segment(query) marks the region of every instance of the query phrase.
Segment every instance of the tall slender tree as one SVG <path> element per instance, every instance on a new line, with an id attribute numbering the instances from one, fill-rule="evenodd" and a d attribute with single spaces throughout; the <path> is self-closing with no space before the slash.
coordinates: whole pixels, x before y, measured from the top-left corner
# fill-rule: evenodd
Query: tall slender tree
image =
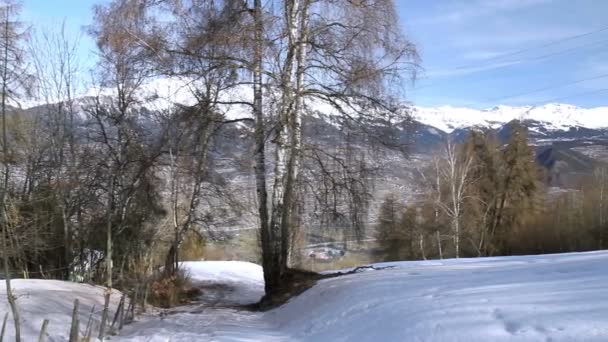
<path id="1" fill-rule="evenodd" d="M 497 203 L 496 213 L 493 219 L 491 235 L 497 234 L 498 246 L 502 245 L 501 253 L 509 253 L 504 248 L 504 241 L 509 233 L 508 229 L 513 229 L 524 224 L 539 207 L 540 192 L 542 188 L 540 181 L 541 172 L 535 161 L 535 155 L 528 142 L 526 129 L 520 122 L 516 122 L 511 125 L 511 135 L 508 143 L 502 152 L 503 173 L 501 178 L 500 193 Z"/>
<path id="2" fill-rule="evenodd" d="M 20 317 L 15 295 L 13 293 L 11 285 L 11 272 L 9 260 L 9 248 L 7 241 L 10 237 L 9 228 L 10 224 L 7 209 L 9 202 L 11 170 L 10 166 L 11 160 L 10 156 L 11 152 L 9 133 L 7 129 L 8 102 L 18 103 L 18 96 L 25 83 L 23 66 L 24 60 L 24 52 L 21 45 L 25 35 L 21 28 L 21 24 L 17 19 L 20 9 L 20 2 L 7 0 L 0 3 L 0 42 L 1 60 L 0 79 L 1 85 L 0 94 L 1 98 L 0 109 L 2 124 L 2 162 L 3 166 L 2 177 L 2 184 L 0 190 L 0 221 L 2 238 L 3 260 L 7 299 L 11 308 L 14 324 L 16 342 L 21 342 Z"/>

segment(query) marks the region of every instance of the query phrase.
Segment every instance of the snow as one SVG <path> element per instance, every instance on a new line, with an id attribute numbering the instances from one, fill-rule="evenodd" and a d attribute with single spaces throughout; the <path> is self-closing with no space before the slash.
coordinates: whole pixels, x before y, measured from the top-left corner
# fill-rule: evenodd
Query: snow
<path id="1" fill-rule="evenodd" d="M 93 330 L 94 334 L 98 333 L 104 301 L 103 297 L 105 288 L 91 285 L 54 280 L 24 279 L 13 279 L 12 284 L 13 292 L 17 299 L 17 303 L 21 318 L 22 341 L 37 341 L 42 323 L 45 318 L 50 320 L 47 330 L 48 335 L 47 342 L 68 341 L 74 300 L 79 298 L 80 306 L 80 324 L 81 336 L 84 334 L 91 310 L 95 307 L 95 312 L 93 316 Z M 6 294 L 6 287 L 3 279 L 0 284 L 0 323 L 9 309 Z M 6 331 L 5 341 L 14 341 L 14 327 L 10 313 Z M 113 316 L 121 296 L 120 292 L 114 291 L 111 298 L 110 314 Z"/>
<path id="2" fill-rule="evenodd" d="M 584 108 L 566 104 L 549 103 L 541 106 L 499 106 L 483 110 L 447 106 L 435 107 L 416 107 L 413 116 L 416 120 L 439 129 L 449 134 L 456 129 L 477 126 L 497 128 L 513 120 L 533 120 L 543 123 L 549 130 L 566 130 L 572 127 L 583 127 L 593 129 L 608 128 L 608 107 Z"/>
<path id="3" fill-rule="evenodd" d="M 608 252 L 549 256 L 450 260 L 385 264 L 398 268 L 364 273 L 325 281 L 272 313 L 282 329 L 293 332 L 292 337 L 297 340 L 349 341 L 403 340 L 422 341 L 561 341 L 568 340 L 603 341 L 608 339 L 608 293 L 605 289 L 605 283 L 608 278 Z"/>
<path id="4" fill-rule="evenodd" d="M 567 130 L 572 127 L 583 127 L 591 129 L 608 128 L 608 107 L 584 108 L 566 104 L 552 103 L 536 106 L 511 106 L 501 105 L 491 108 L 479 110 L 471 108 L 447 106 L 431 107 L 414 106 L 412 115 L 415 120 L 450 134 L 454 129 L 480 126 L 496 129 L 513 120 L 532 120 L 540 122 L 549 130 Z M 196 101 L 195 93 L 196 89 L 202 89 L 202 81 L 177 77 L 159 77 L 148 80 L 137 90 L 135 97 L 141 106 L 151 110 L 164 111 L 176 104 L 185 105 L 193 105 Z M 227 119 L 252 118 L 251 107 L 245 104 L 252 102 L 252 88 L 247 85 L 238 85 L 221 92 L 219 100 L 225 104 L 218 106 Z M 340 114 L 332 105 L 317 98 L 307 98 L 306 103 L 307 108 L 320 117 L 331 117 Z M 78 96 L 77 107 L 81 107 L 89 103 L 85 99 L 98 96 L 105 98 L 116 97 L 116 90 L 112 88 L 91 87 Z M 46 102 L 42 99 L 31 98 L 19 100 L 19 106 L 25 109 L 41 105 Z M 404 108 L 411 107 L 404 104 Z"/>
<path id="5" fill-rule="evenodd" d="M 221 298 L 213 298 L 220 301 L 224 304 L 237 305 L 244 305 L 258 302 L 264 294 L 264 281 L 262 267 L 258 265 L 249 262 L 233 261 L 205 261 L 203 262 L 182 262 L 181 266 L 190 275 L 193 285 L 203 288 L 203 296 L 206 296 L 208 291 L 204 291 L 205 287 L 212 287 L 219 284 L 229 289 Z"/>
<path id="6" fill-rule="evenodd" d="M 157 342 L 206 341 L 602 341 L 608 340 L 608 251 L 554 255 L 439 260 L 389 263 L 376 265 L 389 268 L 327 279 L 277 309 L 262 313 L 206 303 L 173 310 L 161 319 L 149 316 L 128 327 L 112 341 Z M 261 269 L 257 266 L 238 263 L 197 262 L 184 265 L 197 280 L 231 284 L 232 297 L 243 297 L 243 302 L 254 299 L 247 288 L 261 291 Z"/>
<path id="7" fill-rule="evenodd" d="M 199 304 L 180 307 L 166 312 L 161 319 L 155 316 L 141 316 L 140 321 L 125 327 L 119 336 L 113 337 L 112 341 L 151 342 L 235 341 L 286 341 L 287 337 L 270 322 L 263 319 L 260 313 L 241 310 L 235 306 L 250 304 L 258 302 L 264 294 L 263 272 L 261 266 L 249 262 L 231 261 L 202 261 L 198 262 L 184 262 L 180 265 L 190 276 L 194 285 L 198 285 L 203 292 Z"/>

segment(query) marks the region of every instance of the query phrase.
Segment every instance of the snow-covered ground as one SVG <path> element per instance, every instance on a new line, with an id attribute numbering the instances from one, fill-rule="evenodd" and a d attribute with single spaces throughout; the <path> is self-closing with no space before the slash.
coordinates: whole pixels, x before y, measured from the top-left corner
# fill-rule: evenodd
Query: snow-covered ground
<path id="1" fill-rule="evenodd" d="M 281 307 L 265 313 L 250 312 L 231 307 L 222 306 L 220 301 L 172 310 L 162 317 L 147 316 L 124 330 L 120 337 L 112 337 L 113 341 L 179 342 L 184 341 L 608 341 L 608 251 L 555 255 L 407 262 L 381 264 L 392 268 L 327 279 Z M 253 301 L 262 295 L 261 270 L 259 266 L 243 263 L 198 262 L 184 265 L 198 282 L 204 280 L 208 294 L 216 290 L 224 294 L 213 298 L 230 298 L 229 303 Z M 213 283 L 226 286 L 210 287 Z"/>
<path id="2" fill-rule="evenodd" d="M 17 303 L 21 317 L 22 342 L 38 341 L 41 326 L 44 319 L 50 320 L 47 330 L 47 342 L 68 341 L 74 300 L 79 298 L 80 306 L 80 324 L 81 336 L 84 334 L 89 317 L 94 306 L 93 325 L 95 336 L 99 330 L 101 313 L 104 303 L 104 288 L 96 286 L 53 280 L 33 280 L 16 279 L 12 281 L 13 292 L 17 299 Z M 5 283 L 3 279 L 0 283 L 0 324 L 9 308 L 7 301 Z M 4 341 L 14 341 L 14 327 L 12 323 L 12 317 L 10 313 Z M 117 290 L 111 295 L 111 315 L 115 312 L 121 295 Z"/>
<path id="3" fill-rule="evenodd" d="M 203 292 L 200 303 L 140 317 L 138 322 L 126 327 L 119 336 L 110 337 L 110 341 L 159 342 L 212 341 L 608 341 L 608 251 L 554 255 L 387 263 L 375 266 L 389 268 L 364 272 L 325 280 L 281 307 L 264 313 L 247 311 L 237 306 L 258 301 L 264 293 L 261 266 L 244 262 L 217 262 L 209 261 L 184 263 L 194 282 Z M 49 280 L 14 280 L 13 284 L 23 321 L 24 341 L 36 341 L 43 318 L 50 319 L 48 341 L 66 341 L 68 333 L 73 300 L 78 297 L 81 303 L 80 318 L 85 323 L 91 310 L 95 306 L 94 326 L 99 325 L 99 313 L 103 305 L 103 287 Z M 0 314 L 3 318 L 8 309 L 3 281 L 0 285 Z M 13 327 L 9 319 L 6 341 L 12 340 Z M 117 292 L 113 297 L 113 312 L 120 296 Z"/>

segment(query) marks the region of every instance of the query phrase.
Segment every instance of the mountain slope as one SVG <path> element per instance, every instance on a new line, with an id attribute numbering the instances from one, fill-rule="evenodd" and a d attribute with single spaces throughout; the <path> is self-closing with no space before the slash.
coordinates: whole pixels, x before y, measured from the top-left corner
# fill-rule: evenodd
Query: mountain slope
<path id="1" fill-rule="evenodd" d="M 524 106 L 520 107 L 504 106 L 498 106 L 490 109 L 480 110 L 446 106 L 434 108 L 422 107 L 417 107 L 414 112 L 414 119 L 423 123 L 440 129 L 449 134 L 456 129 L 477 126 L 481 126 L 496 129 L 513 120 L 531 121 L 540 123 L 548 130 L 567 130 L 571 128 L 582 127 L 590 129 L 597 129 L 608 128 L 608 107 L 582 108 L 566 104 L 548 104 L 541 106 Z"/>

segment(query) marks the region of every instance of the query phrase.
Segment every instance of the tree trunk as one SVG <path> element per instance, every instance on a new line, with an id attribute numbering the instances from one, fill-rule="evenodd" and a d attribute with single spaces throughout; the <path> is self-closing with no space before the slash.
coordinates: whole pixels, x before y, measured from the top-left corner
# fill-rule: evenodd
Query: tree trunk
<path id="1" fill-rule="evenodd" d="M 106 288 L 104 298 L 104 308 L 102 314 L 101 325 L 100 323 L 99 340 L 104 340 L 106 324 L 109 312 L 110 299 L 113 285 L 112 281 L 113 271 L 113 262 L 112 228 L 112 221 L 113 201 L 115 181 L 113 173 L 112 175 L 111 173 L 109 185 L 107 210 L 106 225 L 106 253 L 105 257 L 106 265 Z"/>
<path id="2" fill-rule="evenodd" d="M 7 130 L 6 112 L 7 90 L 8 56 L 9 34 L 9 12 L 10 6 L 5 7 L 6 14 L 4 31 L 5 37 L 5 42 L 3 60 L 2 94 L 1 92 L 2 100 L 1 104 L 2 126 L 3 158 L 2 163 L 4 164 L 3 181 L 2 187 L 0 194 L 0 223 L 2 226 L 3 259 L 5 278 L 7 299 L 13 315 L 15 334 L 15 342 L 21 342 L 20 317 L 16 303 L 16 299 L 12 291 L 8 249 L 6 241 L 8 234 L 8 224 L 7 201 L 10 171 L 8 158 L 9 152 Z"/>
<path id="3" fill-rule="evenodd" d="M 281 250 L 281 257 L 283 270 L 284 272 L 289 264 L 290 238 L 293 234 L 294 224 L 293 215 L 296 210 L 296 206 L 294 194 L 297 186 L 300 166 L 302 137 L 301 129 L 302 121 L 303 99 L 305 68 L 307 53 L 308 27 L 308 14 L 309 0 L 300 0 L 297 10 L 299 13 L 298 21 L 293 24 L 298 26 L 294 33 L 295 37 L 290 37 L 290 40 L 294 39 L 293 43 L 296 47 L 296 75 L 295 94 L 292 94 L 293 98 L 293 105 L 290 104 L 291 111 L 288 117 L 289 139 L 289 158 L 287 162 L 287 172 L 286 179 L 283 217 L 281 223 L 281 237 L 282 241 Z"/>
<path id="4" fill-rule="evenodd" d="M 6 242 L 7 236 L 6 223 L 6 212 L 4 208 L 0 208 L 0 212 L 2 213 L 2 227 L 4 228 L 2 231 L 2 237 L 4 256 L 3 254 L 4 273 L 5 277 L 6 291 L 7 298 L 13 316 L 15 333 L 15 341 L 20 342 L 21 340 L 20 317 L 15 297 L 12 291 L 11 282 L 11 277 L 9 264 L 8 259 L 8 248 Z"/>
<path id="5" fill-rule="evenodd" d="M 440 232 L 438 231 L 436 231 L 436 237 L 438 248 L 439 258 L 442 259 L 443 259 L 443 255 L 441 239 Z"/>
<path id="6" fill-rule="evenodd" d="M 106 257 L 105 255 L 106 263 L 106 285 L 110 290 L 113 286 L 112 282 L 113 264 L 113 247 L 112 224 L 112 213 L 114 204 L 113 202 L 114 190 L 114 186 L 115 182 L 113 174 L 110 174 L 110 179 L 108 195 L 108 200 L 106 218 Z"/>
<path id="7" fill-rule="evenodd" d="M 420 234 L 419 245 L 419 246 L 423 260 L 427 260 L 424 247 L 424 238 L 423 234 Z"/>
<path id="8" fill-rule="evenodd" d="M 297 106 L 301 104 L 299 97 L 298 81 L 302 80 L 298 74 L 300 70 L 298 63 L 305 58 L 304 46 L 302 42 L 305 19 L 306 7 L 302 0 L 290 0 L 285 3 L 285 18 L 288 37 L 288 47 L 282 72 L 281 83 L 282 91 L 281 108 L 278 127 L 274 141 L 275 145 L 275 169 L 273 191 L 271 223 L 271 229 L 275 235 L 274 249 L 279 253 L 277 259 L 279 270 L 279 278 L 288 269 L 289 239 L 291 235 L 293 211 L 295 206 L 293 194 L 299 161 L 301 114 Z"/>
<path id="9" fill-rule="evenodd" d="M 454 235 L 455 253 L 455 257 L 458 258 L 460 257 L 460 228 L 458 216 L 453 219 Z"/>
<path id="10" fill-rule="evenodd" d="M 64 256 L 65 262 L 64 260 L 65 272 L 65 280 L 70 280 L 71 274 L 72 253 L 71 252 L 72 247 L 71 228 L 68 221 L 65 207 L 62 205 L 61 211 L 63 228 L 64 234 Z"/>
<path id="11" fill-rule="evenodd" d="M 262 74 L 262 63 L 264 42 L 263 35 L 264 28 L 263 17 L 262 0 L 254 0 L 255 44 L 253 66 L 253 76 L 254 104 L 253 109 L 255 120 L 255 168 L 256 190 L 260 223 L 260 235 L 262 251 L 262 261 L 264 273 L 265 289 L 267 294 L 272 292 L 279 284 L 279 276 L 275 262 L 275 252 L 273 246 L 274 235 L 269 225 L 268 198 L 266 179 L 267 174 L 265 158 L 266 135 L 265 124 L 265 119 L 263 111 Z"/>

